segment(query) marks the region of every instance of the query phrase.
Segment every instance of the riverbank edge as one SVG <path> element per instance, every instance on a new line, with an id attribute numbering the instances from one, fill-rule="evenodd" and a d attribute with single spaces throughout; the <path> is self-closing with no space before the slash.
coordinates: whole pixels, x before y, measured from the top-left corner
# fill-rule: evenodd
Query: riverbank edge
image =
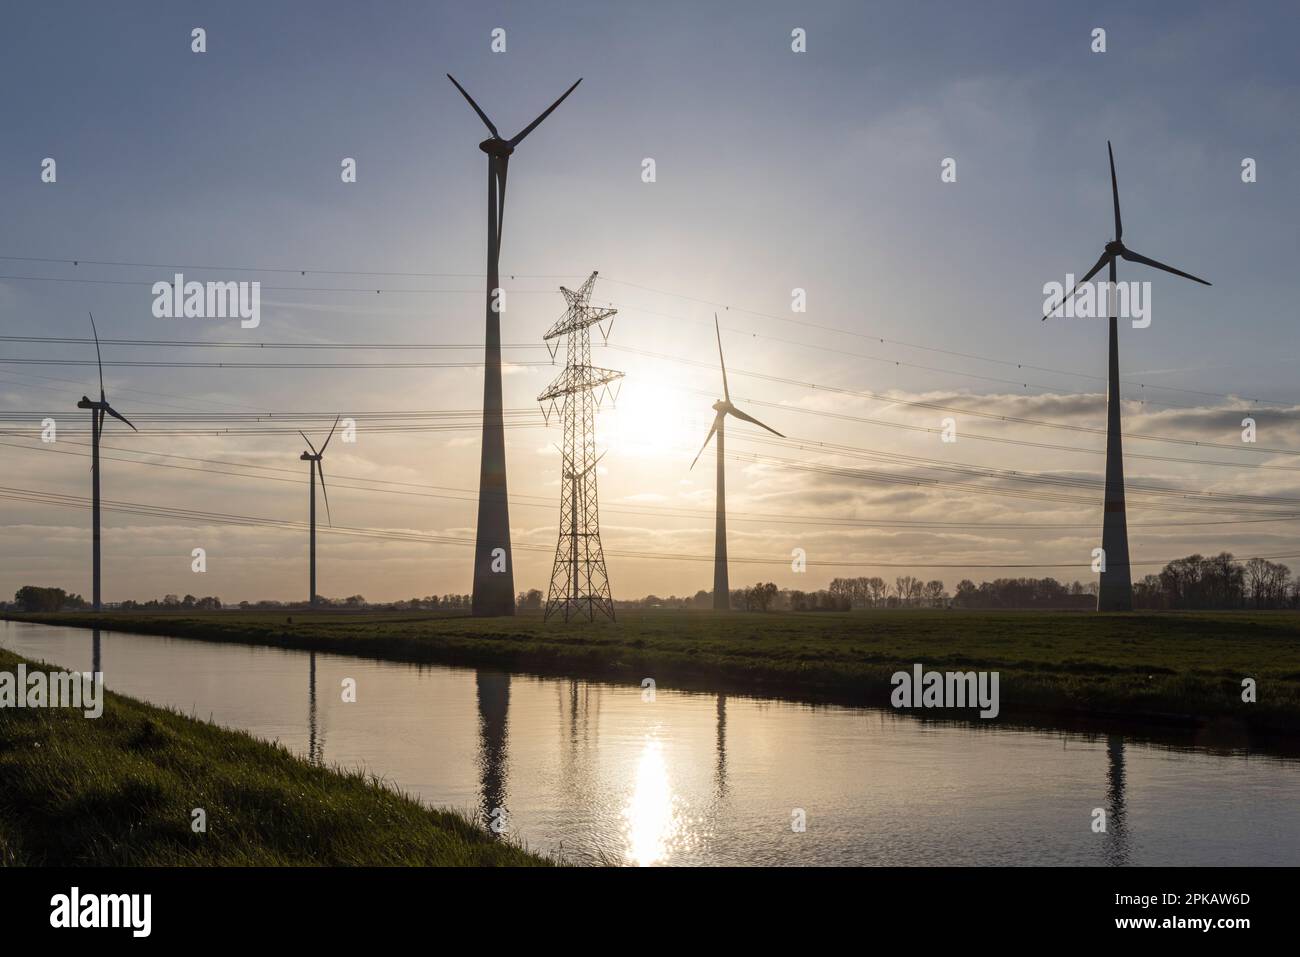
<path id="1" fill-rule="evenodd" d="M 1130 695 L 1071 696 L 1063 682 L 1074 675 L 963 660 L 960 669 L 1001 671 L 1001 710 L 997 719 L 954 717 L 950 711 L 892 708 L 890 675 L 911 665 L 867 663 L 856 669 L 744 659 L 742 676 L 733 663 L 698 662 L 683 654 L 623 646 L 610 658 L 606 649 L 568 646 L 531 639 L 525 642 L 489 636 L 405 636 L 396 634 L 379 637 L 324 636 L 256 628 L 238 628 L 194 618 L 132 618 L 74 613 L 28 614 L 4 612 L 0 619 L 221 643 L 321 652 L 393 662 L 490 669 L 535 677 L 581 679 L 640 686 L 645 677 L 653 678 L 656 688 L 779 699 L 799 703 L 881 708 L 927 720 L 981 726 L 1013 724 L 1043 729 L 1106 733 L 1120 732 L 1170 740 L 1195 739 L 1197 746 L 1234 748 L 1247 736 L 1253 744 L 1290 753 L 1300 752 L 1300 707 L 1242 703 L 1238 682 L 1193 675 L 1151 676 Z M 1176 707 L 1160 685 L 1176 685 L 1178 698 L 1186 699 L 1189 685 L 1197 685 L 1199 700 L 1219 702 L 1221 707 L 1195 712 Z"/>
<path id="2" fill-rule="evenodd" d="M 312 764 L 279 744 L 107 690 L 103 691 L 103 714 L 90 719 L 78 708 L 0 708 L 0 866 L 546 866 L 563 863 L 491 834 L 459 810 L 432 808 L 371 774 Z M 65 669 L 0 648 L 0 671 L 14 673 L 22 663 L 30 674 Z M 191 803 L 203 802 L 206 831 L 194 832 Z M 275 820 L 291 819 L 311 832 L 305 842 L 292 826 L 275 832 Z M 265 814 L 247 799 L 275 801 L 274 813 Z"/>

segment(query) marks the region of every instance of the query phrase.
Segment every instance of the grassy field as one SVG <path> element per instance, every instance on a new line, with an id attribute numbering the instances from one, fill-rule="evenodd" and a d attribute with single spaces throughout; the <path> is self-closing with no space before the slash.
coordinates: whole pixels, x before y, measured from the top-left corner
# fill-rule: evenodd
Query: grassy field
<path id="1" fill-rule="evenodd" d="M 1300 616 L 1292 612 L 1148 613 L 959 612 L 942 610 L 788 614 L 685 612 L 622 613 L 617 623 L 566 626 L 530 615 L 501 620 L 408 613 L 304 613 L 104 614 L 10 615 L 28 620 L 202 639 L 321 650 L 395 660 L 495 667 L 518 672 L 637 682 L 649 676 L 662 686 L 864 704 L 888 704 L 890 674 L 921 662 L 929 670 L 999 670 L 1003 716 L 1036 716 L 1054 720 L 1082 716 L 1102 716 L 1147 724 L 1200 722 L 1259 730 L 1300 730 Z M 1248 676 L 1258 682 L 1258 703 L 1241 702 L 1241 681 Z"/>
<path id="2" fill-rule="evenodd" d="M 0 865 L 536 865 L 550 862 L 489 835 L 456 813 L 432 811 L 360 774 L 345 774 L 306 764 L 281 747 L 109 693 L 102 717 L 87 720 L 79 709 L 0 709 Z M 206 810 L 207 833 L 191 831 L 192 809 Z M 0 650 L 0 670 L 12 672 L 21 659 Z"/>

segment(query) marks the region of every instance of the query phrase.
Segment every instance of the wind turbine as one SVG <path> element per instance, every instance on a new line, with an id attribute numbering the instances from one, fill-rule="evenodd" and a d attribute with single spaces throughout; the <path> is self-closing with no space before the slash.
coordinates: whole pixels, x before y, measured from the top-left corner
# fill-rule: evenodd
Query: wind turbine
<path id="1" fill-rule="evenodd" d="M 1119 376 L 1116 265 L 1118 259 L 1146 265 L 1209 286 L 1209 282 L 1130 250 L 1122 242 L 1123 231 L 1113 152 L 1108 140 L 1115 234 L 1114 239 L 1106 243 L 1100 258 L 1065 297 L 1043 317 L 1044 321 L 1071 300 L 1080 286 L 1092 279 L 1104 266 L 1108 266 L 1109 290 L 1109 373 L 1107 399 L 1107 432 L 1105 488 L 1102 545 L 1104 565 L 1100 575 L 1097 607 L 1098 611 L 1129 611 L 1132 607 L 1131 577 L 1125 508 Z"/>
<path id="2" fill-rule="evenodd" d="M 514 615 L 515 606 L 507 492 L 502 401 L 499 284 L 499 261 L 509 157 L 520 142 L 548 116 L 581 83 L 581 77 L 563 95 L 513 138 L 503 139 L 489 117 L 450 74 L 446 74 L 492 134 L 478 145 L 488 158 L 488 221 L 486 322 L 481 467 L 474 569 L 472 612 L 475 616 Z"/>
<path id="3" fill-rule="evenodd" d="M 93 609 L 98 612 L 101 608 L 101 566 L 100 441 L 105 415 L 109 415 L 123 422 L 135 431 L 139 432 L 132 423 L 111 407 L 106 398 L 102 372 L 102 359 L 93 314 L 89 314 L 96 348 L 100 390 L 100 399 L 97 403 L 85 395 L 77 404 L 78 408 L 91 410 L 92 424 L 92 519 L 93 529 L 92 562 L 93 572 L 92 597 Z"/>
<path id="4" fill-rule="evenodd" d="M 318 605 L 316 586 L 316 502 L 315 491 L 317 470 L 320 474 L 321 489 L 327 512 L 327 518 L 332 526 L 332 517 L 329 510 L 328 497 L 323 476 L 322 458 L 340 420 L 341 414 L 318 452 L 304 432 L 300 433 L 311 449 L 311 452 L 304 451 L 299 458 L 310 463 L 309 468 L 311 472 L 310 499 L 310 605 Z"/>
<path id="5" fill-rule="evenodd" d="M 755 424 L 784 439 L 782 434 L 735 407 L 730 399 L 717 317 L 715 313 L 715 333 L 717 337 L 724 392 L 724 399 L 717 401 L 712 406 L 716 413 L 710 432 L 691 466 L 691 470 L 715 434 L 717 435 L 716 461 L 716 512 L 713 604 L 714 610 L 730 610 L 727 550 L 725 496 L 725 420 L 727 415 Z"/>

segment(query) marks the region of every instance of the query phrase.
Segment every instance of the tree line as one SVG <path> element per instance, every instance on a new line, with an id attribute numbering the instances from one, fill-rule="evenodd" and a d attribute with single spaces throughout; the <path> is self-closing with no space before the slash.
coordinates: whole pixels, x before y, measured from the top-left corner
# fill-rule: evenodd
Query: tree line
<path id="1" fill-rule="evenodd" d="M 873 608 L 1035 609 L 1084 610 L 1095 607 L 1097 582 L 1067 584 L 1050 577 L 999 578 L 977 584 L 964 578 L 950 594 L 942 580 L 903 575 L 890 582 L 880 577 L 836 577 L 825 588 L 808 590 L 782 588 L 769 581 L 731 591 L 731 607 L 751 611 L 843 611 Z M 1149 574 L 1132 583 L 1135 609 L 1300 609 L 1300 582 L 1286 565 L 1259 558 L 1242 561 L 1225 552 L 1209 558 L 1196 554 L 1170 562 L 1157 574 Z M 225 606 L 217 596 L 170 595 L 142 602 L 128 600 L 112 607 L 124 610 L 213 610 L 230 607 L 248 610 L 303 609 L 308 602 L 242 601 L 236 606 Z M 386 608 L 402 610 L 467 611 L 472 603 L 470 594 L 433 595 L 384 603 L 369 603 L 359 594 L 340 599 L 318 597 L 318 607 L 339 609 Z M 27 585 L 19 588 L 12 603 L 0 603 L 4 609 L 33 612 L 85 609 L 89 603 L 81 596 L 62 589 Z M 693 595 L 616 600 L 619 608 L 712 608 L 712 591 L 700 590 Z M 520 591 L 516 605 L 523 611 L 540 610 L 546 598 L 540 589 Z"/>
<path id="2" fill-rule="evenodd" d="M 1098 583 L 1063 582 L 1051 577 L 999 578 L 977 584 L 968 579 L 961 580 L 950 594 L 944 582 L 904 575 L 890 582 L 881 577 L 836 577 L 823 589 L 806 591 L 782 588 L 768 581 L 732 591 L 732 608 L 754 611 L 836 611 L 876 608 L 1044 609 L 1087 610 L 1095 607 Z M 1300 582 L 1286 565 L 1259 558 L 1242 561 L 1225 552 L 1209 558 L 1196 554 L 1172 561 L 1159 574 L 1149 574 L 1133 582 L 1134 608 L 1148 610 L 1277 609 L 1300 608 Z M 662 598 L 653 594 L 636 601 L 619 601 L 621 607 L 712 608 L 712 593 L 701 589 L 694 596 Z"/>

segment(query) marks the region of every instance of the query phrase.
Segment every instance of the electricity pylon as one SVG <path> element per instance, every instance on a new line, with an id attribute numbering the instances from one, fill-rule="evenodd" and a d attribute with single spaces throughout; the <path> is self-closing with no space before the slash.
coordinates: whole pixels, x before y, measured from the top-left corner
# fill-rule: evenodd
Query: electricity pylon
<path id="1" fill-rule="evenodd" d="M 548 420 L 558 403 L 563 431 L 560 528 L 545 613 L 546 620 L 562 610 L 565 622 L 580 614 L 593 621 L 598 609 L 612 620 L 615 615 L 599 531 L 595 437 L 595 414 L 605 397 L 616 399 L 608 387 L 622 378 L 623 372 L 591 366 L 590 328 L 614 317 L 617 310 L 590 306 L 590 295 L 598 273 L 594 271 L 577 291 L 560 287 L 568 305 L 565 313 L 544 336 L 554 356 L 563 337 L 566 351 L 566 368 L 538 398 Z M 600 327 L 607 339 L 609 327 Z"/>

